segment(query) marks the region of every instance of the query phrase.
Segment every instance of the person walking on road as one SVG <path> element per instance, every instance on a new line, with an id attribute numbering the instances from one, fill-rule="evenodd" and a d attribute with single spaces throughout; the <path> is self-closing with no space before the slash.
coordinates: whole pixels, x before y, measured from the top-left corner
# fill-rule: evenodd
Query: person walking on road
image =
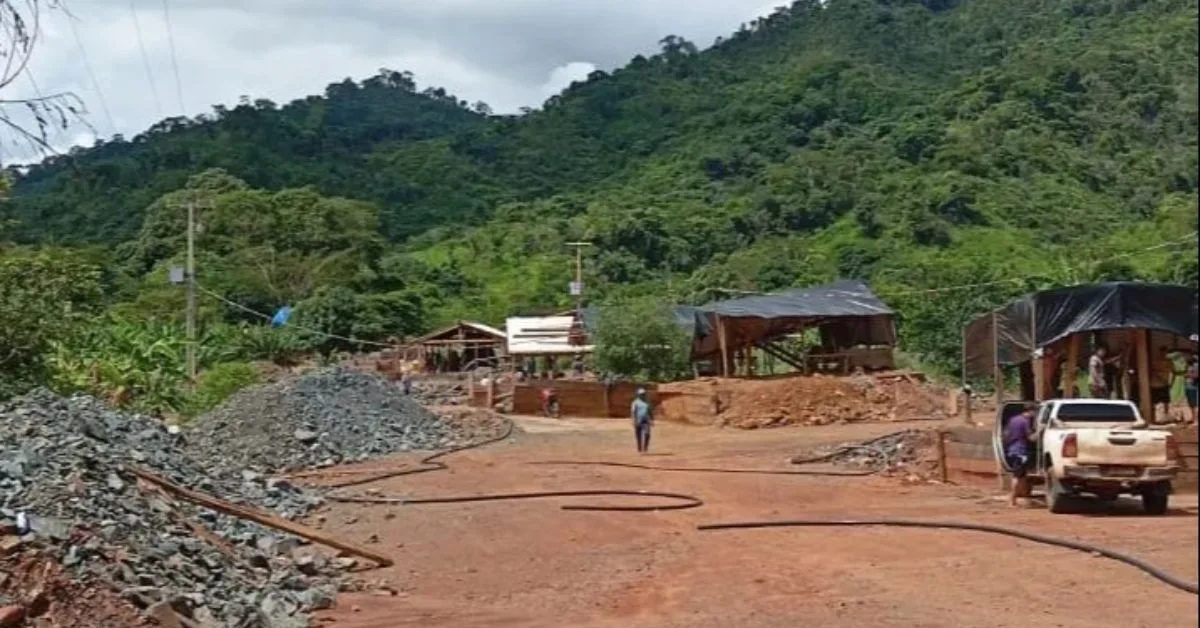
<path id="1" fill-rule="evenodd" d="M 646 391 L 640 387 L 636 392 L 636 396 L 631 405 L 631 418 L 634 424 L 638 453 L 644 453 L 648 452 L 650 441 L 651 429 L 653 421 L 653 409 L 646 397 Z"/>

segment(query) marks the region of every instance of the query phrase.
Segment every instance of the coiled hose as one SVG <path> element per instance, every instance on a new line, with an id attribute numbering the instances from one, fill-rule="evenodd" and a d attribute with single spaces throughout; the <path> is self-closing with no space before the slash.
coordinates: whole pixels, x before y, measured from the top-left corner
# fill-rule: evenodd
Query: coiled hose
<path id="1" fill-rule="evenodd" d="M 938 529 L 949 529 L 982 532 L 1008 536 L 1046 545 L 1059 547 L 1101 556 L 1130 565 L 1175 588 L 1193 594 L 1198 594 L 1198 585 L 1172 575 L 1136 557 L 1088 543 L 1058 538 L 1001 526 L 966 522 L 895 519 L 835 520 L 802 519 L 798 520 L 756 521 L 704 524 L 696 527 L 701 531 L 787 527 L 850 527 L 881 526 Z"/>
<path id="2" fill-rule="evenodd" d="M 505 418 L 505 430 L 500 435 L 458 447 L 437 452 L 419 460 L 419 467 L 384 472 L 361 478 L 342 481 L 328 486 L 336 490 L 325 496 L 330 501 L 348 503 L 398 504 L 411 505 L 457 503 L 594 496 L 625 496 L 662 498 L 677 501 L 675 503 L 634 506 L 585 505 L 573 504 L 560 506 L 561 510 L 582 511 L 629 512 L 661 511 L 689 509 L 703 505 L 703 501 L 691 495 L 670 492 L 631 490 L 586 490 L 548 491 L 420 498 L 411 498 L 365 495 L 344 495 L 338 490 L 393 478 L 448 469 L 448 465 L 438 459 L 452 454 L 485 446 L 505 440 L 513 433 L 514 425 L 511 419 Z"/>

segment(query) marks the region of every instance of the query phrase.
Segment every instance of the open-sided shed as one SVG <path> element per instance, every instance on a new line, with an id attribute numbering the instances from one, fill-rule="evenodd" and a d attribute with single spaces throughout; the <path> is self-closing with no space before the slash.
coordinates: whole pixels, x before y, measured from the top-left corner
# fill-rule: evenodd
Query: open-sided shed
<path id="1" fill-rule="evenodd" d="M 892 352 L 896 343 L 895 312 L 873 294 L 865 283 L 855 280 L 844 280 L 825 285 L 792 290 L 778 294 L 752 296 L 709 304 L 700 308 L 714 334 L 696 338 L 693 354 L 700 359 L 715 358 L 720 360 L 722 375 L 735 371 L 734 355 L 758 348 L 781 360 L 806 371 L 816 362 L 839 362 L 846 371 L 856 365 L 866 368 L 891 368 Z M 797 355 L 777 344 L 778 339 L 814 329 L 820 330 L 821 345 L 808 355 Z"/>
<path id="2" fill-rule="evenodd" d="M 402 350 L 406 359 L 416 359 L 421 361 L 429 371 L 456 372 L 463 368 L 500 358 L 504 355 L 506 337 L 504 331 L 484 324 L 470 321 L 460 321 L 409 341 Z"/>
<path id="3" fill-rule="evenodd" d="M 1143 415 L 1151 416 L 1149 384 L 1150 352 L 1163 349 L 1195 351 L 1197 343 L 1197 291 L 1184 286 L 1134 282 L 1109 282 L 1074 286 L 1032 293 L 977 318 L 966 327 L 963 336 L 963 378 L 995 377 L 997 390 L 1003 390 L 1003 366 L 1023 367 L 1023 397 L 1041 400 L 1053 394 L 1058 383 L 1055 372 L 1060 371 L 1073 375 L 1064 379 L 1067 390 L 1057 391 L 1070 397 L 1073 391 L 1076 368 L 1095 345 L 1104 345 L 1113 356 L 1125 356 L 1121 370 L 1126 374 L 1131 368 L 1138 373 L 1137 392 L 1124 387 L 1141 401 Z"/>

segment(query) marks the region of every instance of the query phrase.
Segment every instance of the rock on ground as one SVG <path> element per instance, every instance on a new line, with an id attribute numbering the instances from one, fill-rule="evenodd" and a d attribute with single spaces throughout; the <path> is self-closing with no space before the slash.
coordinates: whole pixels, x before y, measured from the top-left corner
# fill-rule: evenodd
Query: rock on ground
<path id="1" fill-rule="evenodd" d="M 146 469 L 178 484 L 234 502 L 268 506 L 283 514 L 301 514 L 320 502 L 286 483 L 256 474 L 223 475 L 212 461 L 190 455 L 175 436 L 153 419 L 113 411 L 99 401 L 87 397 L 61 398 L 40 390 L 0 407 L 0 538 L 45 546 L 50 557 L 86 586 L 107 586 L 143 606 L 166 602 L 183 614 L 211 625 L 272 628 L 307 625 L 306 610 L 327 605 L 338 586 L 332 569 L 307 570 L 317 575 L 307 577 L 294 563 L 291 552 L 300 542 L 260 526 L 174 500 L 140 483 L 129 471 L 133 466 Z M 210 533 L 224 547 L 204 539 Z"/>
<path id="2" fill-rule="evenodd" d="M 380 377 L 340 367 L 331 367 L 290 379 L 242 390 L 212 412 L 197 419 L 195 427 L 188 433 L 189 446 L 198 453 L 230 467 L 265 472 L 288 471 L 362 460 L 375 456 L 407 451 L 443 449 L 470 442 L 475 436 L 438 417 L 404 394 L 399 386 Z"/>

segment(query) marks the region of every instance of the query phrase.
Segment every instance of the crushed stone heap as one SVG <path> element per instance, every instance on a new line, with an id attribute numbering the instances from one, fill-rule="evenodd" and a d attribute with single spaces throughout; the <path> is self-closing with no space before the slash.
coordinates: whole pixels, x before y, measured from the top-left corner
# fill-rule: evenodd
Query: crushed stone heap
<path id="1" fill-rule="evenodd" d="M 0 406 L 0 538 L 21 540 L 21 547 L 41 546 L 78 581 L 114 589 L 141 607 L 162 602 L 204 625 L 275 628 L 307 625 L 306 611 L 330 606 L 338 588 L 338 566 L 297 553 L 301 541 L 264 527 L 175 500 L 136 480 L 129 469 L 142 468 L 183 486 L 229 500 L 296 517 L 321 502 L 284 481 L 253 473 L 221 474 L 222 465 L 190 455 L 170 431 L 151 418 L 117 412 L 89 397 L 62 398 L 41 390 Z"/>
<path id="2" fill-rule="evenodd" d="M 265 472 L 289 471 L 363 460 L 371 457 L 407 451 L 444 449 L 472 442 L 480 437 L 469 425 L 453 424 L 426 410 L 397 385 L 382 378 L 338 366 L 308 373 L 299 377 L 241 390 L 213 411 L 197 419 L 194 428 L 188 432 L 189 447 L 201 455 L 242 470 Z"/>

